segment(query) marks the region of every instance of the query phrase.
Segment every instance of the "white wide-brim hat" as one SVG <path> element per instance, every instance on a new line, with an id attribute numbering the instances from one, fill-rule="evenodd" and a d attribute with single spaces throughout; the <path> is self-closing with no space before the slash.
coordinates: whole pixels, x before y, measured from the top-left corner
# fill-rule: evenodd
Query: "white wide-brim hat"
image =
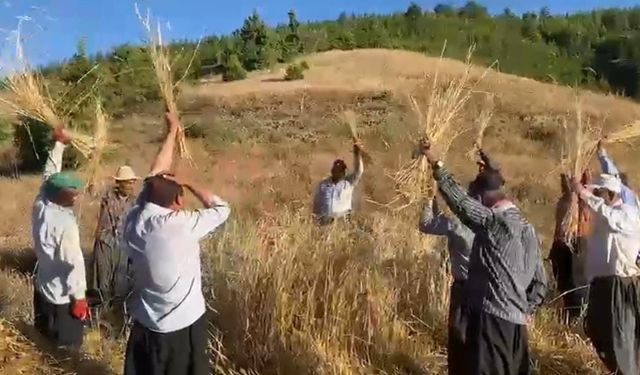
<path id="1" fill-rule="evenodd" d="M 585 186 L 589 189 L 605 189 L 615 193 L 620 194 L 622 189 L 622 184 L 619 178 L 612 175 L 606 174 L 602 174 L 592 183 Z"/>
<path id="2" fill-rule="evenodd" d="M 113 175 L 114 180 L 118 181 L 122 181 L 139 180 L 140 178 L 138 177 L 130 166 L 125 165 L 120 167 L 119 167 L 115 175 L 114 177 Z"/>

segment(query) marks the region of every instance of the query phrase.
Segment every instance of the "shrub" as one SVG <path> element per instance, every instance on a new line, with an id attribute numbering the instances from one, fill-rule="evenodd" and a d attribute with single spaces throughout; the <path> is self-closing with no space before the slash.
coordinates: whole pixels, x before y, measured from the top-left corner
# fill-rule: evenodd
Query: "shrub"
<path id="1" fill-rule="evenodd" d="M 22 118 L 19 124 L 15 124 L 14 139 L 14 144 L 17 150 L 17 156 L 20 163 L 20 168 L 24 171 L 38 171 L 42 170 L 47 159 L 51 145 L 52 133 L 51 127 L 42 122 L 28 118 Z M 63 168 L 76 169 L 81 163 L 81 155 L 73 148 L 69 147 L 64 155 Z"/>
<path id="2" fill-rule="evenodd" d="M 184 131 L 185 137 L 192 139 L 202 139 L 206 138 L 208 131 L 207 127 L 199 122 L 195 122 L 187 126 L 185 126 Z"/>
<path id="3" fill-rule="evenodd" d="M 309 69 L 309 64 L 305 61 L 298 63 L 294 63 L 289 65 L 286 70 L 286 74 L 284 79 L 287 81 L 299 80 L 304 79 L 304 71 Z"/>
<path id="4" fill-rule="evenodd" d="M 232 81 L 241 80 L 245 79 L 247 75 L 246 71 L 242 65 L 237 55 L 234 54 L 230 56 L 228 61 L 225 67 L 225 71 L 223 74 L 223 81 L 227 82 Z"/>

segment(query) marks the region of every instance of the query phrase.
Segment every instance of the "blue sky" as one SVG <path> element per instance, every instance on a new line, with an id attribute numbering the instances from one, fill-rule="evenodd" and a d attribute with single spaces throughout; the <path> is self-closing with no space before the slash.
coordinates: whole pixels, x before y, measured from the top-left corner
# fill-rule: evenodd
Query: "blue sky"
<path id="1" fill-rule="evenodd" d="M 140 41 L 143 34 L 134 12 L 134 1 L 128 0 L 0 0 L 0 41 L 4 41 L 0 48 L 4 56 L 11 45 L 4 40 L 17 26 L 19 17 L 29 16 L 29 21 L 25 22 L 24 35 L 27 55 L 32 62 L 39 64 L 72 56 L 79 38 L 85 37 L 90 52 L 106 51 L 119 43 Z M 360 13 L 369 12 L 381 13 L 406 9 L 411 0 L 262 0 L 139 0 L 140 9 L 151 8 L 152 12 L 170 25 L 170 29 L 167 33 L 169 38 L 197 38 L 202 35 L 228 33 L 240 26 L 244 18 L 255 8 L 271 24 L 286 22 L 288 9 L 295 9 L 302 20 L 335 19 L 342 11 Z M 630 7 L 640 4 L 639 0 L 588 0 L 508 1 L 486 0 L 480 2 L 489 7 L 492 12 L 498 12 L 508 6 L 515 11 L 538 10 L 543 6 L 549 6 L 553 13 L 560 13 L 612 6 Z M 460 5 L 466 1 L 434 1 L 416 0 L 423 8 L 431 8 L 439 2 Z"/>

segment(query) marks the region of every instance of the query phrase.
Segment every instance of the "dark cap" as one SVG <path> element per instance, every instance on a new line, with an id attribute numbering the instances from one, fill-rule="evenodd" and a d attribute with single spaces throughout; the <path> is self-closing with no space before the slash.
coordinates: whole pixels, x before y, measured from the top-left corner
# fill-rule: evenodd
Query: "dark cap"
<path id="1" fill-rule="evenodd" d="M 338 168 L 344 170 L 348 169 L 347 168 L 347 166 L 344 160 L 340 159 L 336 159 L 333 164 L 333 168 Z"/>
<path id="2" fill-rule="evenodd" d="M 482 193 L 489 191 L 493 191 L 500 190 L 504 185 L 505 181 L 500 172 L 493 170 L 489 169 L 485 169 L 477 175 L 475 180 L 470 183 L 469 188 L 469 195 L 476 196 Z"/>

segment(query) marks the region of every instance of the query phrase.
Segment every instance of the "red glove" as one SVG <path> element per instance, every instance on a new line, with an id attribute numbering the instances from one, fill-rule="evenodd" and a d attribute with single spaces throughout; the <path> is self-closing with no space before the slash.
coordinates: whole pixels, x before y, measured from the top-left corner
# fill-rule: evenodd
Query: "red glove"
<path id="1" fill-rule="evenodd" d="M 76 300 L 73 300 L 71 304 L 71 310 L 70 312 L 73 317 L 82 321 L 85 321 L 91 319 L 91 312 L 88 303 L 86 299 L 80 299 Z"/>

